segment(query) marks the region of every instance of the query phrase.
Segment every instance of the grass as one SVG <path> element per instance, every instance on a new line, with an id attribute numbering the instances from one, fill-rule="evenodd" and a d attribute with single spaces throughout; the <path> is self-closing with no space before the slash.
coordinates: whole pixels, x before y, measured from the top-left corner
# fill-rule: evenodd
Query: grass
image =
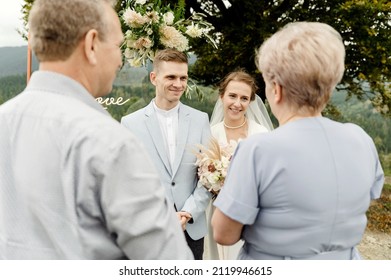
<path id="1" fill-rule="evenodd" d="M 381 196 L 378 200 L 372 202 L 367 212 L 367 216 L 368 220 L 367 229 L 374 231 L 387 233 L 391 233 L 391 184 L 384 184 L 383 190 Z"/>

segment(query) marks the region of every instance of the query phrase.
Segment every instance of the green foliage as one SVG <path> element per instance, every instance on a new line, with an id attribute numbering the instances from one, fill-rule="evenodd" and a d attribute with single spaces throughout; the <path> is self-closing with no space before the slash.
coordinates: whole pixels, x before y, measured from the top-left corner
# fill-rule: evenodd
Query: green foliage
<path id="1" fill-rule="evenodd" d="M 114 83 L 117 86 L 127 86 L 131 85 L 132 87 L 141 86 L 145 83 L 149 83 L 148 76 L 148 70 L 144 67 L 134 68 L 136 67 L 131 67 L 128 65 L 124 65 L 121 70 L 117 75 L 116 79 Z"/>
<path id="2" fill-rule="evenodd" d="M 22 16 L 23 24 L 23 30 L 18 30 L 19 33 L 27 42 L 28 38 L 28 30 L 27 26 L 29 13 L 33 4 L 34 0 L 24 0 L 24 4 L 22 6 L 21 10 L 23 17 Z"/>
<path id="3" fill-rule="evenodd" d="M 142 4 L 136 0 L 125 1 L 125 10 L 118 11 L 121 21 L 125 37 L 124 44 L 122 45 L 123 53 L 128 63 L 132 66 L 137 67 L 145 65 L 154 58 L 157 51 L 166 48 L 173 48 L 183 52 L 187 53 L 191 50 L 192 42 L 201 39 L 217 47 L 215 41 L 207 34 L 212 27 L 211 24 L 205 21 L 203 14 L 193 13 L 186 19 L 184 14 L 185 2 L 180 0 L 175 3 L 174 8 L 160 1 L 147 0 Z"/>
<path id="4" fill-rule="evenodd" d="M 373 139 L 379 153 L 382 154 L 387 154 L 391 153 L 391 127 L 389 124 L 389 119 L 374 109 L 374 108 L 370 100 L 361 100 L 356 97 L 351 97 L 345 92 L 338 92 L 333 94 L 331 101 L 331 106 L 333 106 L 337 113 L 330 114 L 330 111 L 323 112 L 324 115 L 333 119 L 344 123 L 347 122 L 355 123 L 364 129 Z"/>
<path id="5" fill-rule="evenodd" d="M 0 78 L 0 105 L 7 101 L 8 100 L 14 97 L 18 94 L 23 91 L 23 90 L 26 86 L 26 77 L 23 75 L 16 75 L 12 76 L 4 77 Z"/>
<path id="6" fill-rule="evenodd" d="M 218 39 L 219 50 L 216 50 L 211 46 L 202 42 L 192 42 L 192 49 L 198 58 L 196 65 L 191 69 L 195 79 L 206 85 L 213 85 L 229 72 L 239 67 L 243 67 L 257 78 L 260 89 L 260 95 L 264 97 L 264 84 L 260 74 L 257 70 L 254 63 L 255 51 L 265 39 L 289 22 L 300 21 L 321 21 L 329 24 L 342 34 L 346 47 L 346 72 L 340 87 L 348 91 L 350 95 L 355 95 L 361 98 L 368 97 L 376 109 L 387 117 L 391 117 L 391 35 L 391 2 L 387 0 L 326 0 L 268 0 L 264 1 L 242 0 L 161 0 L 162 4 L 177 8 L 182 12 L 184 3 L 186 3 L 184 14 L 187 19 L 194 12 L 206 14 L 205 19 L 215 27 L 213 39 Z M 33 0 L 24 0 L 23 12 L 25 24 Z M 126 6 L 128 1 L 122 0 L 117 2 L 116 11 L 122 11 Z"/>
<path id="7" fill-rule="evenodd" d="M 215 51 L 204 44 L 200 44 L 193 48 L 199 58 L 193 70 L 197 79 L 207 84 L 213 84 L 220 79 L 227 73 L 238 67 L 243 67 L 258 78 L 260 88 L 264 87 L 262 79 L 254 64 L 255 49 L 259 47 L 263 41 L 287 23 L 297 21 L 321 21 L 329 24 L 341 33 L 346 45 L 346 72 L 340 87 L 361 98 L 368 96 L 376 109 L 386 116 L 391 117 L 391 90 L 390 86 L 391 74 L 391 2 L 387 0 L 342 0 L 310 0 L 306 1 L 296 0 L 270 0 L 264 1 L 242 0 L 229 0 L 231 6 L 227 7 L 223 0 L 209 0 L 203 1 L 191 0 L 187 2 L 186 10 L 203 11 L 209 16 L 205 18 L 215 26 L 215 32 L 222 35 L 219 42 L 219 49 Z"/>
<path id="8" fill-rule="evenodd" d="M 376 111 L 368 100 L 364 101 L 354 97 L 349 98 L 347 94 L 341 92 L 333 95 L 332 100 L 323 113 L 325 116 L 340 122 L 349 122 L 354 123 L 362 127 L 372 138 L 378 150 L 383 169 L 388 176 L 391 176 L 391 127 L 389 124 L 389 120 Z M 118 101 L 120 97 L 125 102 L 123 105 L 114 104 L 106 106 L 109 113 L 118 121 L 124 116 L 137 110 L 147 105 L 155 97 L 155 88 L 149 81 L 146 69 L 136 68 L 126 68 L 118 74 L 115 85 L 111 94 L 105 97 Z M 182 102 L 192 107 L 208 113 L 210 118 L 216 101 L 218 97 L 217 88 L 200 86 L 198 88 L 205 98 L 201 100 L 198 96 L 182 97 Z M 0 104 L 22 92 L 26 85 L 26 77 L 23 75 L 17 75 L 0 78 Z M 275 116 L 271 116 L 274 126 L 279 126 L 274 117 Z"/>
<path id="9" fill-rule="evenodd" d="M 191 107 L 195 108 L 199 110 L 207 113 L 209 117 L 210 118 L 214 108 L 214 106 L 218 97 L 218 91 L 210 87 L 199 86 L 196 90 L 200 92 L 198 94 L 197 92 L 197 98 L 193 98 L 190 95 L 190 98 L 186 98 L 182 97 L 181 102 Z M 200 96 L 202 96 L 202 98 L 198 98 Z"/>
<path id="10" fill-rule="evenodd" d="M 114 118 L 119 121 L 122 117 L 139 109 L 145 106 L 154 98 L 155 94 L 155 88 L 149 83 L 143 83 L 136 86 L 114 86 L 112 92 L 103 99 L 107 99 L 106 100 L 111 98 L 114 100 L 118 100 L 118 98 L 122 98 L 126 103 L 122 105 L 118 105 L 114 104 L 106 106 L 107 110 L 112 116 Z"/>
<path id="11" fill-rule="evenodd" d="M 176 20 L 180 19 L 185 17 L 185 9 L 186 5 L 185 0 L 178 0 L 174 7 L 175 14 L 174 15 Z"/>
<path id="12" fill-rule="evenodd" d="M 371 205 L 366 213 L 368 221 L 367 228 L 370 230 L 388 233 L 391 233 L 391 184 L 385 184 L 382 191 L 381 198 L 371 203 Z"/>
<path id="13" fill-rule="evenodd" d="M 381 154 L 379 155 L 382 167 L 385 175 L 389 177 L 391 177 L 391 153 L 389 154 Z M 391 185 L 389 185 L 390 186 L 391 188 Z M 390 190 L 391 192 L 391 189 Z"/>

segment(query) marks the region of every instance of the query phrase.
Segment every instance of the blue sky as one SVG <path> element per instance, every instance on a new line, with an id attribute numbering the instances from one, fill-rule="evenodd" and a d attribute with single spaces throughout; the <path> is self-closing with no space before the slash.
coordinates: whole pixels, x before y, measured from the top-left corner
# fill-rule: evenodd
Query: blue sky
<path id="1" fill-rule="evenodd" d="M 22 17 L 21 8 L 24 2 L 23 0 L 0 0 L 0 47 L 11 46 L 18 46 L 27 45 L 27 42 L 17 33 L 16 29 L 22 29 L 23 25 L 21 18 Z"/>

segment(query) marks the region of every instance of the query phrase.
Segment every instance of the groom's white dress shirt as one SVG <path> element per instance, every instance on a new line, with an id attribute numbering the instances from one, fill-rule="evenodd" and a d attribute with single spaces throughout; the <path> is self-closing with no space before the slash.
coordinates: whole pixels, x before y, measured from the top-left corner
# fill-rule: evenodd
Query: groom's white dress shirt
<path id="1" fill-rule="evenodd" d="M 179 102 L 175 107 L 168 111 L 158 108 L 153 100 L 154 109 L 155 109 L 162 133 L 165 144 L 166 150 L 168 153 L 171 166 L 172 168 L 174 161 L 175 157 L 175 153 L 177 145 L 178 122 L 179 112 Z"/>

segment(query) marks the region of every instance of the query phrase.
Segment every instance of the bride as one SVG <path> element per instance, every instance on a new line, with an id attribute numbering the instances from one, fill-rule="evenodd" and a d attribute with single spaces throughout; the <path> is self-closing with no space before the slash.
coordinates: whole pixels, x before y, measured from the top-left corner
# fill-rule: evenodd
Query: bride
<path id="1" fill-rule="evenodd" d="M 273 128 L 270 118 L 264 105 L 260 97 L 256 95 L 257 88 L 255 79 L 243 70 L 239 70 L 230 73 L 223 79 L 219 86 L 219 96 L 210 120 L 211 130 L 213 137 L 216 138 L 221 146 L 226 145 L 232 141 L 237 142 L 253 134 L 271 131 Z M 244 243 L 241 240 L 235 244 L 230 246 L 223 246 L 216 243 L 213 238 L 213 232 L 210 223 L 214 208 L 211 201 L 206 211 L 208 223 L 208 234 L 205 238 L 204 253 L 203 259 L 220 259 L 224 260 L 231 259 L 236 259 L 240 249 Z"/>

